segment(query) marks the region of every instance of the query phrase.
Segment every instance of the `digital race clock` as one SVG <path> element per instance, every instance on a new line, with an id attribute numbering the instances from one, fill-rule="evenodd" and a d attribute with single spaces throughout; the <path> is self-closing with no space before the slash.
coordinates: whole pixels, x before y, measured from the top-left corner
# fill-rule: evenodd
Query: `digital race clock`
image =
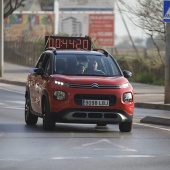
<path id="1" fill-rule="evenodd" d="M 76 49 L 91 50 L 91 42 L 90 37 L 69 37 L 53 36 L 45 36 L 45 42 L 46 48 L 55 47 L 57 49 Z"/>

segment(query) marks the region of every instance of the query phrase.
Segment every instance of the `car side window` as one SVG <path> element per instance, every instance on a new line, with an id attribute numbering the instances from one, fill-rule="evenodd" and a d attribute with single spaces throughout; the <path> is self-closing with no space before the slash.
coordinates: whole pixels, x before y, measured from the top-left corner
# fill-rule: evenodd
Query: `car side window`
<path id="1" fill-rule="evenodd" d="M 36 68 L 43 68 L 43 61 L 46 55 L 44 52 L 43 54 L 40 55 L 42 56 L 40 56 L 36 65 Z"/>
<path id="2" fill-rule="evenodd" d="M 36 65 L 36 68 L 43 68 L 45 73 L 43 74 L 46 76 L 48 76 L 52 74 L 52 70 L 51 59 L 51 55 L 48 53 L 42 53 L 44 54 L 40 54 L 42 55 L 40 56 Z"/>

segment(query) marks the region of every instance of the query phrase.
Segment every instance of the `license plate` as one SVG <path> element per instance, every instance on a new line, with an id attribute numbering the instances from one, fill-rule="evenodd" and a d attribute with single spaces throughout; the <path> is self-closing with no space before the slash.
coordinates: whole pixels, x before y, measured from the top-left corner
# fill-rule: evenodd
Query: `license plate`
<path id="1" fill-rule="evenodd" d="M 109 106 L 109 100 L 91 100 L 83 99 L 82 101 L 82 105 L 85 106 Z"/>

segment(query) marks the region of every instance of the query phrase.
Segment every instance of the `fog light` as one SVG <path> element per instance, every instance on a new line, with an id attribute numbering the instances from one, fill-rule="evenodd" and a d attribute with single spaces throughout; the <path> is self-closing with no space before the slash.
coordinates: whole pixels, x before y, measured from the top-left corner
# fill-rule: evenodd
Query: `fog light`
<path id="1" fill-rule="evenodd" d="M 124 93 L 123 96 L 123 102 L 127 102 L 125 103 L 129 102 L 132 102 L 133 98 L 132 97 L 132 93 L 128 92 L 129 93 Z"/>
<path id="2" fill-rule="evenodd" d="M 63 100 L 65 100 L 66 96 L 65 92 L 61 91 L 55 91 L 53 96 L 54 98 L 54 99 L 62 101 Z"/>

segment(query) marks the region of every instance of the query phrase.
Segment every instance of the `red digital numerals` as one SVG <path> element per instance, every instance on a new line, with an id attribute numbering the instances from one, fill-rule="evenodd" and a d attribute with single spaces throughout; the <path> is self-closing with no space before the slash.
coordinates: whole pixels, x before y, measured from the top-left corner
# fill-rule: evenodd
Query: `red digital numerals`
<path id="1" fill-rule="evenodd" d="M 72 47 L 72 49 L 75 49 L 75 40 L 74 39 L 70 39 L 69 42 L 69 47 Z"/>
<path id="2" fill-rule="evenodd" d="M 58 49 L 79 49 L 90 50 L 91 46 L 88 39 L 78 38 L 67 37 L 63 38 L 62 37 L 60 38 L 51 37 L 49 38 L 48 39 L 47 46 L 50 47 L 54 47 Z"/>

